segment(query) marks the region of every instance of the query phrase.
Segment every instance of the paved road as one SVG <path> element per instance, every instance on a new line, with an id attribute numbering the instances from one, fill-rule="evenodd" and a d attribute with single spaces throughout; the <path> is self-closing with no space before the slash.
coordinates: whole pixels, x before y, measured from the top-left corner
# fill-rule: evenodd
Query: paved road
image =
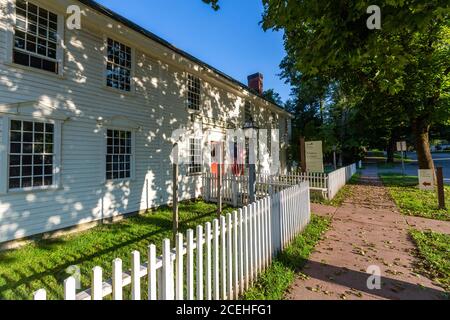
<path id="1" fill-rule="evenodd" d="M 437 166 L 443 167 L 445 183 L 450 185 L 450 153 L 435 153 L 433 156 L 436 168 Z M 405 163 L 405 171 L 407 175 L 418 176 L 418 171 L 417 154 L 414 152 L 407 152 L 408 159 L 416 160 L 412 163 Z M 384 172 L 386 171 L 388 172 L 392 171 L 398 172 L 396 171 L 401 171 L 401 165 L 399 164 L 396 168 L 390 169 L 386 169 L 380 170 Z"/>

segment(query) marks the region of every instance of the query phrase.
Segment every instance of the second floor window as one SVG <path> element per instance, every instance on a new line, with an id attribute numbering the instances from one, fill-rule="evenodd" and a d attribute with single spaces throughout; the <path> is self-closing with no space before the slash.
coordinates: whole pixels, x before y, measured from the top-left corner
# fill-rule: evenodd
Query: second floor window
<path id="1" fill-rule="evenodd" d="M 13 60 L 14 63 L 55 73 L 58 73 L 57 50 L 57 35 L 58 17 L 56 14 L 35 5 L 27 1 L 16 0 L 16 23 L 14 27 L 14 37 Z"/>
<path id="2" fill-rule="evenodd" d="M 246 101 L 244 107 L 244 123 L 248 124 L 249 123 L 253 122 L 252 111 L 252 106 L 250 102 Z"/>
<path id="3" fill-rule="evenodd" d="M 188 94 L 187 98 L 188 108 L 192 110 L 199 111 L 200 109 L 200 80 L 199 78 L 189 74 L 188 77 L 187 90 L 188 88 L 187 96 Z"/>
<path id="4" fill-rule="evenodd" d="M 132 58 L 131 48 L 121 43 L 111 39 L 107 39 L 107 86 L 113 88 L 118 89 L 124 91 L 131 91 L 131 80 Z"/>

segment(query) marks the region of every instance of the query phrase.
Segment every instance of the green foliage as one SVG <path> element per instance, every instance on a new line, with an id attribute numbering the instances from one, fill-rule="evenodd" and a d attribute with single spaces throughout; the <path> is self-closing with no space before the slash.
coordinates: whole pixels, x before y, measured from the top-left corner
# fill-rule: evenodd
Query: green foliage
<path id="1" fill-rule="evenodd" d="M 82 287 L 87 288 L 90 284 L 90 276 L 92 268 L 96 266 L 103 267 L 105 280 L 111 277 L 113 259 L 122 258 L 124 270 L 130 269 L 131 251 L 138 250 L 142 257 L 147 257 L 147 246 L 152 243 L 156 245 L 160 255 L 161 244 L 164 238 L 172 239 L 172 209 L 167 207 L 159 209 L 153 213 L 128 218 L 118 223 L 102 225 L 82 233 L 66 236 L 53 240 L 45 240 L 37 242 L 16 250 L 0 252 L 0 299 L 31 299 L 33 292 L 39 289 L 47 289 L 48 299 L 61 299 L 63 295 L 63 282 L 69 275 L 64 271 L 70 266 L 75 265 L 80 267 Z M 217 206 L 200 202 L 182 202 L 179 207 L 180 227 L 180 232 L 184 232 L 190 228 L 194 228 L 199 224 L 211 221 L 216 217 Z M 233 209 L 227 208 L 225 212 L 231 212 Z"/>
<path id="2" fill-rule="evenodd" d="M 349 130 L 336 130 L 340 144 L 349 142 L 349 146 L 340 146 L 354 152 L 354 145 L 391 143 L 393 138 L 412 132 L 417 136 L 424 134 L 424 139 L 417 142 L 420 159 L 428 153 L 426 142 L 430 125 L 449 122 L 450 116 L 449 98 L 450 94 L 450 45 L 449 10 L 448 1 L 443 0 L 430 2 L 422 0 L 400 1 L 378 1 L 382 15 L 382 30 L 369 30 L 365 24 L 369 16 L 366 11 L 369 4 L 364 0 L 347 1 L 308 0 L 304 1 L 288 0 L 263 0 L 265 11 L 262 25 L 266 29 L 284 30 L 287 55 L 281 65 L 285 71 L 283 75 L 299 91 L 294 93 L 298 100 L 295 104 L 300 114 L 305 105 L 310 106 L 327 96 L 324 92 L 331 90 L 334 94 L 332 108 L 338 111 L 332 122 L 335 128 L 353 128 Z M 300 92 L 306 92 L 307 101 L 303 101 Z M 418 162 L 423 167 L 424 161 Z"/>
<path id="3" fill-rule="evenodd" d="M 313 215 L 310 223 L 303 233 L 296 237 L 294 241 L 273 263 L 260 277 L 256 284 L 245 293 L 243 298 L 246 300 L 279 300 L 283 299 L 285 292 L 294 281 L 297 274 L 303 268 L 314 248 L 321 239 L 323 235 L 330 226 L 330 219 Z"/>
<path id="4" fill-rule="evenodd" d="M 398 173 L 383 173 L 380 176 L 385 186 L 387 186 L 390 194 L 403 214 L 413 216 L 417 216 L 432 219 L 450 221 L 450 186 L 445 187 L 447 210 L 439 210 L 438 203 L 437 192 L 433 191 L 423 191 L 418 188 L 418 177 L 404 176 Z"/>
<path id="5" fill-rule="evenodd" d="M 282 107 L 283 103 L 282 99 L 279 93 L 275 92 L 275 90 L 273 89 L 268 89 L 270 90 L 266 90 L 262 95 L 264 97 L 268 100 Z"/>
<path id="6" fill-rule="evenodd" d="M 450 293 L 450 235 L 436 233 L 434 232 L 423 232 L 411 229 L 410 234 L 412 238 L 417 246 L 420 260 L 419 263 L 419 271 L 424 273 L 443 287 Z"/>
<path id="7" fill-rule="evenodd" d="M 201 0 L 205 3 L 211 6 L 212 8 L 212 9 L 216 11 L 220 9 L 219 2 L 219 0 Z"/>

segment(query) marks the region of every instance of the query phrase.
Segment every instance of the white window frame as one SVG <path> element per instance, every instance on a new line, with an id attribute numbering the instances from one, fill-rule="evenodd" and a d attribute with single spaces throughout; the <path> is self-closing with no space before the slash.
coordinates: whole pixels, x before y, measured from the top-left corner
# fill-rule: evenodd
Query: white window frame
<path id="1" fill-rule="evenodd" d="M 136 59 L 136 51 L 134 47 L 125 41 L 117 37 L 107 34 L 103 34 L 103 71 L 102 80 L 103 84 L 102 87 L 107 90 L 120 94 L 127 95 L 134 95 L 136 88 L 135 81 Z M 122 90 L 118 88 L 109 87 L 107 84 L 107 75 L 108 55 L 107 57 L 108 51 L 108 39 L 110 39 L 123 44 L 131 48 L 131 63 L 130 86 L 130 91 Z"/>
<path id="2" fill-rule="evenodd" d="M 103 178 L 106 183 L 114 183 L 118 182 L 131 181 L 135 180 L 135 173 L 136 145 L 135 141 L 136 137 L 136 130 L 128 128 L 108 126 L 104 128 L 103 134 L 105 147 L 104 152 L 104 169 L 103 167 L 104 176 Z M 106 156 L 108 155 L 107 132 L 109 130 L 122 131 L 131 132 L 131 150 L 130 173 L 130 177 L 124 178 L 111 179 L 107 179 L 106 174 L 107 174 L 106 167 L 107 163 L 106 162 Z"/>
<path id="3" fill-rule="evenodd" d="M 63 121 L 61 120 L 50 119 L 23 115 L 11 115 L 3 114 L 2 117 L 2 128 L 3 132 L 2 139 L 3 150 L 1 151 L 2 155 L 0 158 L 2 160 L 0 184 L 0 193 L 4 194 L 9 193 L 13 194 L 18 193 L 51 190 L 59 189 L 61 185 L 61 139 L 62 125 Z M 53 155 L 53 184 L 49 186 L 33 187 L 27 188 L 9 189 L 9 170 L 10 166 L 9 162 L 10 148 L 10 126 L 11 120 L 28 121 L 50 123 L 54 125 L 53 142 L 54 146 Z"/>
<path id="4" fill-rule="evenodd" d="M 57 76 L 62 78 L 64 71 L 64 49 L 65 19 L 64 15 L 57 11 L 44 5 L 39 1 L 28 1 L 38 6 L 57 15 L 58 22 L 57 23 L 57 37 L 56 60 L 58 64 L 58 72 L 56 73 L 33 67 L 19 64 L 13 62 L 13 51 L 15 47 L 14 44 L 16 17 L 16 1 L 12 1 L 7 4 L 6 12 L 10 18 L 8 28 L 6 35 L 7 44 L 5 62 L 12 67 L 36 72 L 43 74 Z"/>
<path id="5" fill-rule="evenodd" d="M 195 137 L 189 137 L 188 140 L 188 157 L 187 172 L 188 176 L 195 176 L 200 175 L 202 174 L 204 169 L 203 164 L 203 141 L 201 138 Z M 191 140 L 194 140 L 194 146 L 197 142 L 199 145 L 198 151 L 198 155 L 194 154 L 194 158 L 196 156 L 200 158 L 200 163 L 191 163 L 192 156 L 191 151 L 192 151 L 191 146 Z M 191 172 L 191 168 L 194 166 L 198 166 L 199 169 L 200 167 L 200 172 Z M 195 153 L 195 148 L 194 151 Z"/>
<path id="6" fill-rule="evenodd" d="M 189 113 L 198 114 L 200 114 L 202 111 L 202 79 L 198 76 L 194 74 L 187 72 L 185 73 L 186 95 L 186 108 Z M 199 91 L 198 96 L 199 100 L 198 111 L 197 109 L 193 109 L 189 107 L 189 92 L 190 94 L 189 87 L 189 77 L 193 77 L 194 79 L 198 79 L 199 83 Z"/>
<path id="7" fill-rule="evenodd" d="M 99 132 L 101 140 L 99 150 L 101 150 L 101 167 L 99 171 L 102 175 L 99 181 L 103 184 L 109 185 L 123 182 L 127 182 L 135 180 L 136 168 L 136 139 L 137 135 L 142 129 L 137 123 L 131 120 L 124 116 L 116 116 L 111 118 L 98 120 L 97 123 L 100 128 Z M 131 174 L 130 178 L 114 179 L 106 179 L 106 167 L 107 145 L 107 130 L 114 130 L 127 131 L 131 132 L 131 146 L 132 150 L 131 159 Z"/>

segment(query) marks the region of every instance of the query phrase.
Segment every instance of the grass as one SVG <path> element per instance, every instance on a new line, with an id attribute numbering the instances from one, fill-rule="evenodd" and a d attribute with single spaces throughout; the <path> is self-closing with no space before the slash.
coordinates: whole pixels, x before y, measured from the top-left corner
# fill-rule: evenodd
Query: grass
<path id="1" fill-rule="evenodd" d="M 245 300 L 282 300 L 287 290 L 292 284 L 297 276 L 303 268 L 318 242 L 320 241 L 323 235 L 330 225 L 330 219 L 314 215 L 313 214 L 311 222 L 302 234 L 295 238 L 293 242 L 284 252 L 280 254 L 270 267 L 262 274 L 254 286 L 247 291 L 242 298 Z"/>
<path id="2" fill-rule="evenodd" d="M 417 247 L 420 260 L 418 267 L 418 269 L 443 287 L 446 291 L 450 293 L 450 235 L 436 233 L 434 232 L 423 232 L 411 229 L 410 234 Z"/>
<path id="3" fill-rule="evenodd" d="M 90 284 L 90 274 L 93 267 L 98 266 L 103 267 L 103 279 L 111 278 L 112 261 L 116 258 L 122 258 L 124 270 L 130 269 L 131 252 L 137 250 L 141 253 L 142 261 L 147 255 L 147 246 L 151 243 L 157 245 L 159 255 L 162 241 L 166 238 L 172 238 L 172 210 L 168 207 L 163 207 L 150 214 L 135 216 L 115 224 L 102 225 L 81 233 L 62 237 L 55 240 L 47 240 L 39 241 L 16 250 L 0 252 L 0 299 L 16 300 L 31 299 L 33 292 L 39 289 L 47 289 L 48 299 L 61 299 L 63 295 L 63 281 L 69 276 L 65 270 L 72 265 L 80 266 L 82 288 L 87 288 Z M 216 218 L 216 205 L 197 201 L 195 202 L 184 202 L 180 204 L 179 212 L 180 220 L 180 233 Z M 234 211 L 230 208 L 226 208 L 225 213 Z"/>
<path id="4" fill-rule="evenodd" d="M 339 207 L 342 206 L 343 202 L 352 195 L 352 189 L 350 185 L 358 183 L 359 180 L 361 176 L 361 172 L 357 172 L 352 178 L 347 185 L 344 186 L 332 200 L 328 200 L 323 198 L 322 195 L 316 192 L 312 192 L 311 195 L 311 201 L 315 203 L 331 206 L 335 207 Z"/>
<path id="5" fill-rule="evenodd" d="M 450 221 L 450 186 L 445 186 L 446 204 L 447 210 L 439 210 L 438 205 L 437 192 L 431 191 L 423 191 L 418 188 L 418 178 L 411 176 L 403 176 L 398 173 L 383 173 L 379 175 L 384 184 L 388 189 L 391 196 L 394 200 L 402 213 L 406 215 L 415 216 L 439 220 Z"/>

